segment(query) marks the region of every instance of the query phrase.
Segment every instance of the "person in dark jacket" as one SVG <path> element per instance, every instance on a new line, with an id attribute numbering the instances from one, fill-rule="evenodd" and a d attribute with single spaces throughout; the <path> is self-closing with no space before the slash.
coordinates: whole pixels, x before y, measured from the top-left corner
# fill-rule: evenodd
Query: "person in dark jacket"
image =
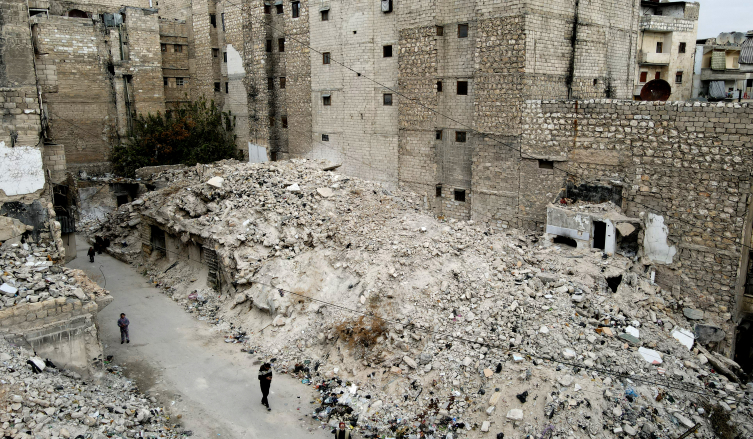
<path id="1" fill-rule="evenodd" d="M 121 339 L 121 344 L 125 342 L 130 344 L 129 333 L 129 326 L 130 322 L 126 317 L 125 313 L 121 313 L 120 318 L 117 323 L 120 329 Z"/>
<path id="2" fill-rule="evenodd" d="M 89 257 L 91 263 L 95 262 L 94 261 L 95 251 L 93 247 L 90 247 L 87 253 L 87 254 Z"/>
<path id="3" fill-rule="evenodd" d="M 269 406 L 268 397 L 272 379 L 272 374 L 271 365 L 268 363 L 264 363 L 260 368 L 258 376 L 260 383 L 261 390 L 263 397 L 261 401 L 262 405 L 266 406 L 268 411 L 272 411 Z"/>
<path id="4" fill-rule="evenodd" d="M 345 422 L 341 422 L 339 423 L 339 427 L 335 432 L 335 439 L 351 439 L 351 436 L 350 431 L 346 426 Z"/>

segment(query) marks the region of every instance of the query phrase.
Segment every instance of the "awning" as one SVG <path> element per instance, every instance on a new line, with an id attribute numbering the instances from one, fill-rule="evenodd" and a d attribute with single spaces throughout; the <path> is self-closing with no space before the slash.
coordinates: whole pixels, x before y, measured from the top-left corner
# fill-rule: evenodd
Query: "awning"
<path id="1" fill-rule="evenodd" d="M 725 87 L 725 81 L 713 81 L 709 83 L 709 96 L 713 98 L 720 99 L 724 99 L 727 95 Z"/>
<path id="2" fill-rule="evenodd" d="M 322 97 L 331 97 L 331 94 L 329 93 L 324 93 L 326 94 L 322 94 Z"/>
<path id="3" fill-rule="evenodd" d="M 321 6 L 319 9 L 320 12 L 327 11 L 328 11 L 330 10 L 330 6 Z"/>
<path id="4" fill-rule="evenodd" d="M 743 43 L 741 47 L 740 57 L 739 58 L 739 63 L 744 64 L 753 64 L 753 34 L 749 33 L 748 37 Z"/>

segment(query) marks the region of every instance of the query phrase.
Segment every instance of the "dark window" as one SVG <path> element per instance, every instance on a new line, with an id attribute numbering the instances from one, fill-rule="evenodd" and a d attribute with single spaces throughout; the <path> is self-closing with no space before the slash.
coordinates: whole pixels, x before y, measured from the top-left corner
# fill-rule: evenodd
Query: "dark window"
<path id="1" fill-rule="evenodd" d="M 161 50 L 162 52 L 166 52 L 167 50 L 167 45 L 165 44 L 161 44 Z"/>
<path id="2" fill-rule="evenodd" d="M 325 11 L 321 11 L 321 21 L 328 21 L 329 19 L 329 11 L 327 10 L 323 10 Z"/>
<path id="3" fill-rule="evenodd" d="M 326 52 L 322 54 L 323 64 L 330 64 L 330 53 L 328 52 Z"/>
<path id="4" fill-rule="evenodd" d="M 435 139 L 438 140 L 442 140 L 442 130 L 436 130 Z"/>
<path id="5" fill-rule="evenodd" d="M 323 96 L 323 105 L 326 106 L 330 106 L 331 104 L 331 97 L 329 96 Z"/>
<path id="6" fill-rule="evenodd" d="M 543 160 L 538 160 L 538 167 L 541 169 L 553 169 L 554 167 L 554 163 L 553 161 Z"/>
<path id="7" fill-rule="evenodd" d="M 221 23 L 223 32 L 225 31 L 225 12 L 221 13 Z"/>
<path id="8" fill-rule="evenodd" d="M 275 5 L 276 7 L 276 13 L 279 14 L 283 14 L 284 11 L 283 6 L 282 4 Z"/>
<path id="9" fill-rule="evenodd" d="M 185 79 L 186 78 L 176 78 L 176 86 L 183 87 L 181 86 L 187 85 Z"/>
<path id="10" fill-rule="evenodd" d="M 280 89 L 285 89 L 286 87 L 286 77 L 281 77 L 279 78 L 280 84 Z"/>
<path id="11" fill-rule="evenodd" d="M 392 94 L 383 94 L 383 105 L 388 106 L 392 106 Z"/>
<path id="12" fill-rule="evenodd" d="M 436 85 L 437 87 L 437 92 L 442 92 L 443 90 L 443 85 L 442 81 L 437 81 Z"/>
<path id="13" fill-rule="evenodd" d="M 647 76 L 648 72 L 644 72 L 646 71 L 640 73 L 640 81 L 641 83 L 645 83 L 647 80 Z"/>
<path id="14" fill-rule="evenodd" d="M 442 186 L 441 184 L 437 184 L 435 190 L 435 196 L 437 197 L 441 197 L 442 195 Z"/>
<path id="15" fill-rule="evenodd" d="M 292 9 L 292 18 L 298 18 L 300 14 L 300 2 L 296 1 L 295 1 L 291 3 Z"/>
<path id="16" fill-rule="evenodd" d="M 656 47 L 656 53 L 662 53 L 663 49 L 663 42 L 657 42 Z"/>
<path id="17" fill-rule="evenodd" d="M 271 5 L 265 4 L 264 5 L 264 13 L 266 14 L 270 14 L 271 12 Z"/>
<path id="18" fill-rule="evenodd" d="M 284 128 L 288 128 L 288 120 L 287 116 L 283 116 L 281 117 L 282 127 Z"/>
<path id="19" fill-rule="evenodd" d="M 468 24 L 459 24 L 458 27 L 458 38 L 464 38 L 468 37 Z"/>
<path id="20" fill-rule="evenodd" d="M 329 141 L 329 136 L 326 134 L 322 134 L 322 141 Z"/>
<path id="21" fill-rule="evenodd" d="M 221 83 L 219 82 L 215 82 L 214 85 L 214 91 L 216 92 L 220 92 L 221 88 Z"/>
<path id="22" fill-rule="evenodd" d="M 227 52 L 223 52 L 223 62 L 227 63 Z"/>
<path id="23" fill-rule="evenodd" d="M 229 83 L 227 82 L 225 82 L 225 92 L 226 94 L 229 93 Z"/>
<path id="24" fill-rule="evenodd" d="M 455 201 L 461 202 L 465 202 L 466 200 L 466 191 L 462 189 L 455 189 L 454 192 L 454 197 Z"/>
<path id="25" fill-rule="evenodd" d="M 272 52 L 272 40 L 268 40 L 270 39 L 266 40 L 266 52 Z"/>
<path id="26" fill-rule="evenodd" d="M 444 27 L 442 26 L 436 26 L 436 35 L 439 36 L 443 36 L 444 32 Z"/>
<path id="27" fill-rule="evenodd" d="M 466 142 L 466 132 L 460 131 L 456 131 L 456 142 L 462 143 Z"/>
<path id="28" fill-rule="evenodd" d="M 212 54 L 213 58 L 217 58 L 219 55 L 219 49 L 213 48 L 212 50 Z"/>
<path id="29" fill-rule="evenodd" d="M 683 72 L 676 72 L 675 82 L 678 84 L 681 84 L 683 81 Z"/>
<path id="30" fill-rule="evenodd" d="M 686 43 L 684 42 L 680 42 L 679 44 L 679 48 L 678 52 L 681 53 L 686 53 Z"/>
<path id="31" fill-rule="evenodd" d="M 216 16 L 215 14 L 211 14 L 209 15 L 210 19 L 210 22 L 212 26 L 212 27 L 216 28 Z"/>
<path id="32" fill-rule="evenodd" d="M 278 41 L 278 48 L 279 52 L 284 52 L 285 50 L 285 39 L 283 38 L 279 38 Z"/>
<path id="33" fill-rule="evenodd" d="M 387 45 L 383 46 L 383 57 L 392 57 L 392 46 L 390 45 Z"/>
<path id="34" fill-rule="evenodd" d="M 164 86 L 168 86 L 168 78 L 163 78 L 163 80 Z"/>
<path id="35" fill-rule="evenodd" d="M 178 53 L 182 53 L 182 46 L 180 45 L 174 45 L 174 52 Z"/>
<path id="36" fill-rule="evenodd" d="M 661 79 L 661 72 L 657 71 L 655 74 L 655 79 L 657 80 Z"/>
<path id="37" fill-rule="evenodd" d="M 594 79 L 593 80 L 593 85 L 596 86 L 598 85 L 598 79 L 596 78 Z"/>
<path id="38" fill-rule="evenodd" d="M 457 94 L 460 95 L 467 95 L 468 93 L 468 82 L 466 81 L 458 81 L 457 84 Z"/>
<path id="39" fill-rule="evenodd" d="M 273 90 L 274 88 L 274 78 L 272 77 L 268 77 L 268 90 Z"/>

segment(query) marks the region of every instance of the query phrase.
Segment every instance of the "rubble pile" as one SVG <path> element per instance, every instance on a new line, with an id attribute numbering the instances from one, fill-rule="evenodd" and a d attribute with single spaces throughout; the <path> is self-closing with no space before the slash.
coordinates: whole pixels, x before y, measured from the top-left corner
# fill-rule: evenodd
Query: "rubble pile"
<path id="1" fill-rule="evenodd" d="M 154 438 L 172 438 L 185 437 L 187 433 L 171 421 L 163 409 L 157 405 L 156 400 L 139 393 L 131 381 L 110 372 L 101 372 L 92 380 L 83 381 L 76 373 L 58 369 L 53 363 L 34 356 L 33 352 L 11 345 L 0 338 L 0 438 L 84 438 L 103 439 L 107 437 Z"/>
<path id="2" fill-rule="evenodd" d="M 699 422 L 695 437 L 753 437 L 752 389 L 735 363 L 712 352 L 718 334 L 693 309 L 693 299 L 679 290 L 665 291 L 643 275 L 648 269 L 639 256 L 628 258 L 590 250 L 541 245 L 537 236 L 512 230 L 499 233 L 478 222 L 439 221 L 424 210 L 420 196 L 325 171 L 326 163 L 296 160 L 263 164 L 220 163 L 164 172 L 157 177 L 172 184 L 120 209 L 110 224 L 113 246 L 138 228 L 125 226 L 125 216 L 148 218 L 186 246 L 197 245 L 217 252 L 221 290 L 212 292 L 189 274 L 196 268 L 180 248 L 173 249 L 170 263 L 152 253 L 147 273 L 176 300 L 215 322 L 223 335 L 244 334 L 244 349 L 258 360 L 272 360 L 277 373 L 292 373 L 320 393 L 312 402 L 310 415 L 328 427 L 347 419 L 365 437 L 525 437 L 548 438 L 634 436 L 644 438 L 675 438 Z"/>

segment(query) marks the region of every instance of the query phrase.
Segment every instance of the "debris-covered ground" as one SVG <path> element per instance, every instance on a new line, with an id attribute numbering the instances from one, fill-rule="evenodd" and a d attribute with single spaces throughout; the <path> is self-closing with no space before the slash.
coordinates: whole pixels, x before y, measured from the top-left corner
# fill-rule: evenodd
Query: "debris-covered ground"
<path id="1" fill-rule="evenodd" d="M 104 224 L 88 225 L 87 234 L 110 239 L 110 252 L 145 267 L 152 280 L 199 318 L 215 323 L 226 339 L 260 359 L 272 360 L 277 371 L 295 374 L 320 393 L 308 415 L 326 424 L 347 420 L 365 437 L 513 437 L 549 438 L 634 436 L 644 438 L 675 438 L 699 422 L 695 437 L 753 437 L 752 385 L 740 381 L 741 372 L 734 363 L 708 351 L 694 339 L 693 330 L 699 316 L 681 290 L 665 291 L 644 277 L 640 255 L 633 258 L 554 246 L 544 248 L 536 235 L 510 230 L 500 234 L 479 223 L 438 220 L 425 210 L 420 196 L 326 171 L 326 163 L 298 160 L 263 164 L 222 163 L 164 172 L 155 179 L 169 186 L 119 208 Z M 141 255 L 145 220 L 160 226 L 168 234 L 167 259 L 155 252 L 145 261 Z M 217 251 L 220 271 L 220 292 L 206 287 L 206 269 L 195 256 L 197 247 Z"/>

